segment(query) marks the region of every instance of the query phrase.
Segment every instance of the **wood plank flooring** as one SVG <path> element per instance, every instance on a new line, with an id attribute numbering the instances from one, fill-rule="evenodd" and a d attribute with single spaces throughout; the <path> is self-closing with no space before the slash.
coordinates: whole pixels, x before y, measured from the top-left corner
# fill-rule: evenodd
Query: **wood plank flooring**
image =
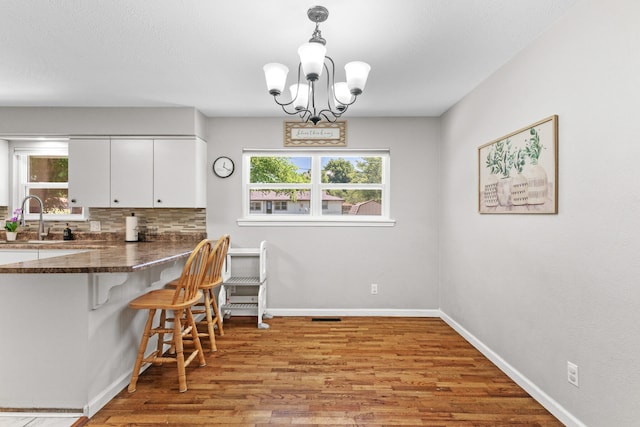
<path id="1" fill-rule="evenodd" d="M 399 318 L 345 317 L 336 322 L 318 321 L 301 317 L 284 317 L 269 319 L 270 329 L 258 330 L 254 318 L 233 317 L 224 323 L 225 336 L 217 338 L 218 352 L 206 352 L 207 367 L 199 367 L 195 363 L 187 369 L 188 392 L 179 393 L 175 365 L 151 367 L 140 376 L 136 393 L 130 394 L 124 390 L 88 421 L 87 426 L 207 425 L 242 426 L 510 426 L 563 426 L 560 422 L 439 318 Z"/>

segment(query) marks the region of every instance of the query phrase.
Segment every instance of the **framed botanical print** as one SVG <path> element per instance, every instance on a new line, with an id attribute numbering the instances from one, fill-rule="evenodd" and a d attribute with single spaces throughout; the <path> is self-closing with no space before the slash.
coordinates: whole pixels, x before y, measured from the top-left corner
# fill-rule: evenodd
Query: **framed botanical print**
<path id="1" fill-rule="evenodd" d="M 485 213 L 557 214 L 558 210 L 558 115 L 553 115 L 481 146 L 478 149 L 478 212 Z"/>

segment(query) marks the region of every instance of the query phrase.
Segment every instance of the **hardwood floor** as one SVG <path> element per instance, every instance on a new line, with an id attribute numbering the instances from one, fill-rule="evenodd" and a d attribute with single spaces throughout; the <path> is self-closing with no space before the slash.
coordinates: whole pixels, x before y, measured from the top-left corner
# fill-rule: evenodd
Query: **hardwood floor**
<path id="1" fill-rule="evenodd" d="M 288 425 L 312 426 L 562 426 L 562 424 L 445 323 L 438 318 L 397 318 L 345 317 L 340 321 L 314 321 L 310 318 L 286 317 L 269 319 L 270 329 L 257 330 L 254 318 L 233 317 L 224 323 L 225 336 L 217 338 L 218 352 L 206 352 L 207 367 L 199 367 L 195 363 L 187 369 L 188 392 L 179 393 L 175 366 L 152 366 L 140 376 L 136 393 L 130 394 L 124 390 L 88 421 L 87 426 L 207 425 L 242 426 Z"/>

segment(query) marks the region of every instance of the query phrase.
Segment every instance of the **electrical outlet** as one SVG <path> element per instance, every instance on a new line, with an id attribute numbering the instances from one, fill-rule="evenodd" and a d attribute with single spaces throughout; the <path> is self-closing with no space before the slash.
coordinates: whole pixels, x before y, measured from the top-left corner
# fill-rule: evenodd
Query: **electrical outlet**
<path id="1" fill-rule="evenodd" d="M 577 387 L 579 387 L 579 369 L 577 365 L 569 361 L 567 361 L 567 378 L 569 383 Z"/>
<path id="2" fill-rule="evenodd" d="M 378 293 L 378 285 L 376 284 L 371 284 L 371 294 L 373 295 L 377 295 Z"/>
<path id="3" fill-rule="evenodd" d="M 101 226 L 100 221 L 90 221 L 90 231 L 93 232 L 97 232 L 101 231 Z"/>

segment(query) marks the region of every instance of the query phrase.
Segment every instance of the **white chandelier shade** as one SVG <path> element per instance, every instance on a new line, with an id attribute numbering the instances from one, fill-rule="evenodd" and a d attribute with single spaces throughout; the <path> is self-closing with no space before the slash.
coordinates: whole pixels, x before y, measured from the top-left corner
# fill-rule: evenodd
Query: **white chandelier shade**
<path id="1" fill-rule="evenodd" d="M 264 66 L 263 69 L 264 70 L 266 83 L 270 94 L 274 95 L 278 95 L 282 93 L 286 82 L 286 78 L 289 70 L 285 65 L 277 63 L 269 63 Z"/>
<path id="2" fill-rule="evenodd" d="M 356 100 L 364 91 L 371 67 L 367 63 L 360 61 L 352 61 L 345 65 L 346 82 L 335 82 L 335 65 L 331 57 L 327 56 L 326 41 L 321 35 L 318 24 L 325 21 L 328 16 L 328 10 L 321 6 L 315 6 L 307 11 L 308 18 L 317 25 L 310 40 L 299 47 L 298 51 L 299 59 L 297 82 L 289 86 L 289 90 L 291 97 L 290 101 L 278 99 L 283 94 L 289 69 L 285 65 L 276 63 L 268 63 L 263 68 L 268 91 L 273 96 L 276 103 L 281 106 L 284 112 L 290 115 L 298 115 L 304 122 L 311 121 L 314 125 L 323 119 L 332 122 L 336 121 Z M 319 93 L 323 87 L 326 87 L 326 93 Z M 320 80 L 325 80 L 327 84 L 319 85 Z"/>
<path id="3" fill-rule="evenodd" d="M 302 83 L 290 85 L 290 92 L 294 108 L 298 111 L 302 110 L 306 108 L 308 103 L 309 89 L 309 85 Z"/>
<path id="4" fill-rule="evenodd" d="M 360 61 L 354 61 L 346 64 L 344 68 L 345 68 L 347 82 L 349 91 L 355 95 L 361 94 L 364 90 L 366 83 L 371 67 L 367 63 Z"/>
<path id="5" fill-rule="evenodd" d="M 304 74 L 307 80 L 312 81 L 317 81 L 322 74 L 326 53 L 326 47 L 319 43 L 314 42 L 312 43 L 305 43 L 298 48 L 298 53 Z"/>
<path id="6" fill-rule="evenodd" d="M 333 90 L 335 94 L 336 98 L 340 105 L 339 104 L 338 108 L 343 107 L 350 104 L 354 101 L 354 97 L 351 93 L 348 86 L 347 82 L 339 82 L 334 84 Z"/>

